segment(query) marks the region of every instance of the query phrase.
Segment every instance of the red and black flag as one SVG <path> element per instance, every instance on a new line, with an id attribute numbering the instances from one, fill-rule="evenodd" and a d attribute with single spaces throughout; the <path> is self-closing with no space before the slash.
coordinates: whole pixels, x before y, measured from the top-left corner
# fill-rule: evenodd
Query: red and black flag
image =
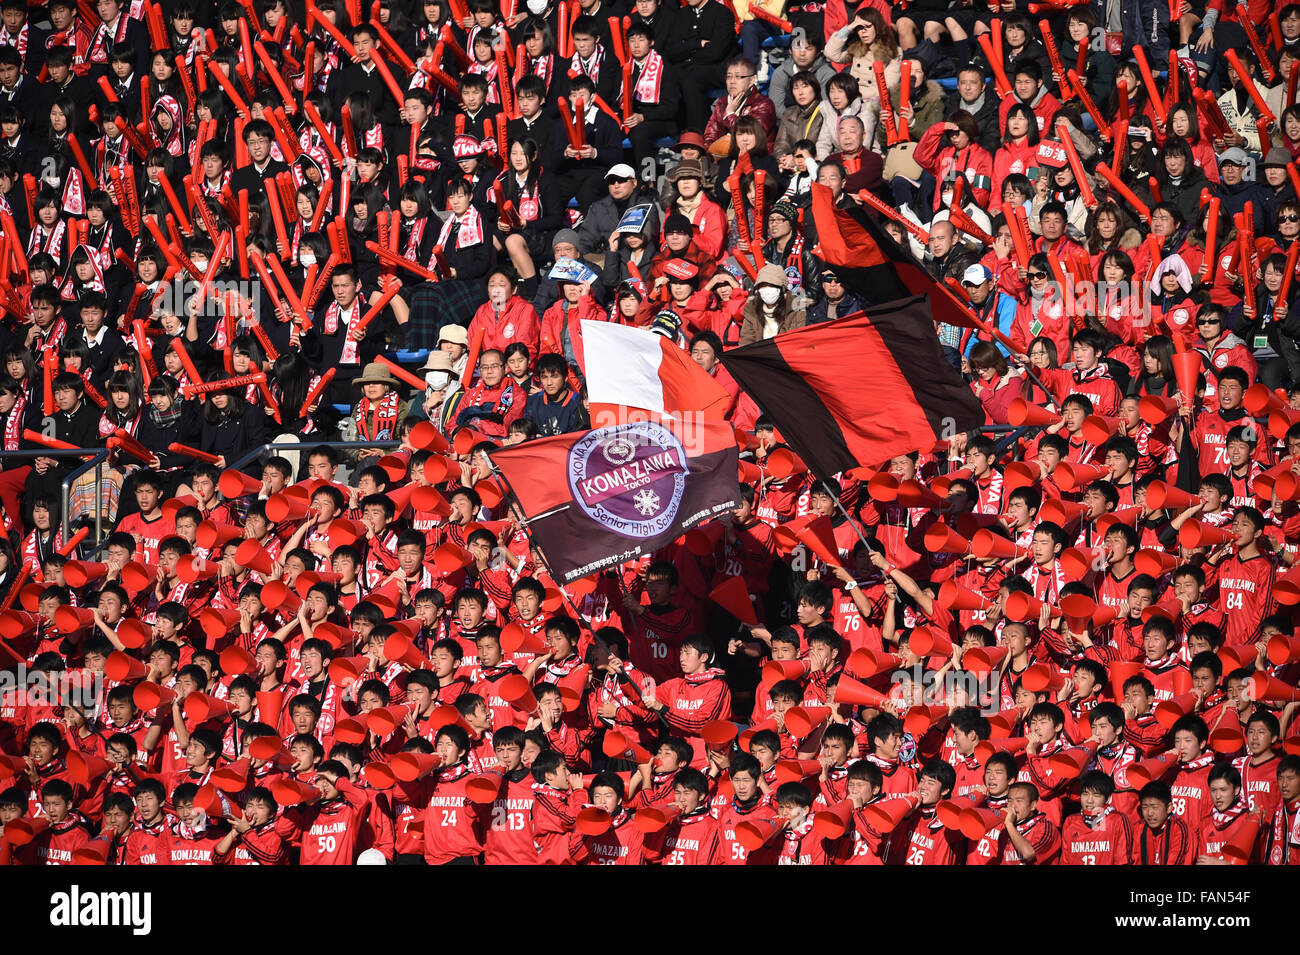
<path id="1" fill-rule="evenodd" d="M 942 354 L 926 298 L 917 296 L 871 308 L 866 312 L 802 328 L 723 353 L 721 362 L 772 419 L 790 446 L 818 476 L 825 477 L 860 465 L 873 467 L 894 456 L 931 447 L 937 440 L 984 424 L 984 411 L 967 384 Z"/>
<path id="2" fill-rule="evenodd" d="M 967 304 L 948 286 L 937 281 L 923 269 L 908 249 L 900 244 L 860 206 L 842 209 L 835 206 L 829 187 L 814 183 L 811 193 L 811 204 L 819 245 L 817 253 L 824 262 L 832 266 L 846 289 L 864 303 L 890 302 L 916 295 L 929 295 L 934 321 L 962 327 L 980 328 Z"/>
<path id="3" fill-rule="evenodd" d="M 514 491 L 533 542 L 544 552 L 555 580 L 565 583 L 649 554 L 705 520 L 731 511 L 738 506 L 737 449 L 733 428 L 725 422 L 665 419 L 636 421 L 585 432 L 572 433 L 492 450 L 489 459 Z"/>

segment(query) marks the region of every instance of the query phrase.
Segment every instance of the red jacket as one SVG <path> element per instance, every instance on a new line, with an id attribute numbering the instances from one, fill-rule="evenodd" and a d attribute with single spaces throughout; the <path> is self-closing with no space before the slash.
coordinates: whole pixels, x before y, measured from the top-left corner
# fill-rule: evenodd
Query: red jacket
<path id="1" fill-rule="evenodd" d="M 473 342 L 478 331 L 483 331 L 482 350 L 497 349 L 503 351 L 510 343 L 521 342 L 528 346 L 531 354 L 538 354 L 540 334 L 540 327 L 538 317 L 532 305 L 518 295 L 512 295 L 499 316 L 490 301 L 479 307 L 468 329 L 469 340 Z"/>
<path id="2" fill-rule="evenodd" d="M 675 733 L 691 742 L 697 760 L 704 760 L 704 742 L 700 735 L 704 726 L 713 721 L 729 717 L 731 709 L 731 695 L 723 670 L 711 668 L 703 673 L 669 680 L 656 689 L 656 698 L 667 705 L 661 712 Z"/>
<path id="3" fill-rule="evenodd" d="M 472 776 L 467 767 L 462 764 L 439 772 L 426 810 L 424 833 L 426 862 L 430 865 L 441 865 L 460 857 L 481 855 L 485 844 L 485 815 L 488 808 L 468 801 L 466 794 L 466 784 Z"/>
<path id="4" fill-rule="evenodd" d="M 706 145 L 711 145 L 719 139 L 733 131 L 737 121 L 742 116 L 753 117 L 762 127 L 770 143 L 775 141 L 778 121 L 775 106 L 767 96 L 763 95 L 757 86 L 752 86 L 749 91 L 744 102 L 736 113 L 726 116 L 728 97 L 725 93 L 715 100 L 706 128 L 704 136 Z"/>
<path id="5" fill-rule="evenodd" d="M 970 189 L 970 194 L 980 207 L 987 207 L 992 184 L 993 158 L 983 147 L 973 143 L 962 151 L 948 143 L 943 126 L 937 123 L 925 132 L 916 146 L 913 159 L 942 184 L 950 173 L 958 173 L 964 176 Z M 935 189 L 934 208 L 939 209 L 941 205 L 942 189 Z"/>
<path id="6" fill-rule="evenodd" d="M 580 368 L 586 373 L 581 328 L 581 320 L 606 321 L 609 314 L 597 304 L 592 296 L 588 294 L 572 305 L 562 298 L 550 306 L 542 317 L 540 335 L 540 354 L 555 353 L 567 358 L 564 347 L 564 335 L 567 324 L 570 349 Z"/>

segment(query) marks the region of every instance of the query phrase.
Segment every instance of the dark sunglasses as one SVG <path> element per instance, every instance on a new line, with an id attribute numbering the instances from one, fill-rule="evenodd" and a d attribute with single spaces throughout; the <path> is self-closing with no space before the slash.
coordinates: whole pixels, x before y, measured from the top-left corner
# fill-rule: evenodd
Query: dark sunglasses
<path id="1" fill-rule="evenodd" d="M 1041 271 L 1031 271 L 1027 273 L 1028 278 L 1033 279 L 1044 278 L 1048 278 L 1048 273 Z"/>
<path id="2" fill-rule="evenodd" d="M 1206 326 L 1221 325 L 1221 320 L 1217 318 L 1207 318 L 1205 319 L 1197 319 L 1196 324 L 1199 327 Z"/>
<path id="3" fill-rule="evenodd" d="M 1278 222 L 1295 222 L 1300 221 L 1300 214 L 1286 214 L 1278 216 Z"/>

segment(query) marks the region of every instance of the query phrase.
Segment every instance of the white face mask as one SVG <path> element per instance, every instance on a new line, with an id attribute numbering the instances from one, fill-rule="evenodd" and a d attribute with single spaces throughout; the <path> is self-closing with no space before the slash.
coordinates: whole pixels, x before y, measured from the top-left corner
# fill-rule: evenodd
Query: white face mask
<path id="1" fill-rule="evenodd" d="M 432 371 L 427 373 L 425 377 L 426 383 L 430 389 L 437 391 L 445 389 L 449 382 L 449 373 L 442 371 Z"/>
<path id="2" fill-rule="evenodd" d="M 316 264 L 317 259 L 313 252 L 302 252 L 300 255 L 300 263 L 302 267 L 306 268 Z"/>
<path id="3" fill-rule="evenodd" d="M 775 287 L 767 286 L 763 286 L 758 289 L 758 294 L 763 303 L 770 306 L 776 304 L 781 295 L 781 290 Z"/>
<path id="4" fill-rule="evenodd" d="M 529 12 L 536 16 L 540 16 L 545 13 L 548 7 L 548 0 L 527 0 L 526 6 Z"/>
<path id="5" fill-rule="evenodd" d="M 206 272 L 208 262 L 205 258 L 197 257 L 192 257 L 191 260 L 196 269 L 201 273 Z"/>

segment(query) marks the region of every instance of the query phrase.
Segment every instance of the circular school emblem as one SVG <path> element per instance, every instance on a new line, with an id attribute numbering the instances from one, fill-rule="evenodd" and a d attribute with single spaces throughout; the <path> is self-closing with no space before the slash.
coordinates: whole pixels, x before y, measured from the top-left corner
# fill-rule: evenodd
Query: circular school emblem
<path id="1" fill-rule="evenodd" d="M 1189 319 L 1189 314 L 1187 310 L 1183 308 L 1178 308 L 1173 311 L 1170 316 L 1171 322 L 1176 325 L 1181 326 L 1185 325 Z"/>
<path id="2" fill-rule="evenodd" d="M 677 436 L 668 428 L 653 422 L 635 422 L 592 431 L 575 442 L 568 454 L 567 471 L 574 502 L 582 511 L 605 527 L 623 536 L 637 538 L 657 536 L 671 526 L 681 502 L 689 469 L 686 452 Z"/>
<path id="3" fill-rule="evenodd" d="M 1214 364 L 1217 368 L 1222 369 L 1226 368 L 1230 359 L 1226 352 L 1222 352 L 1214 357 Z"/>

